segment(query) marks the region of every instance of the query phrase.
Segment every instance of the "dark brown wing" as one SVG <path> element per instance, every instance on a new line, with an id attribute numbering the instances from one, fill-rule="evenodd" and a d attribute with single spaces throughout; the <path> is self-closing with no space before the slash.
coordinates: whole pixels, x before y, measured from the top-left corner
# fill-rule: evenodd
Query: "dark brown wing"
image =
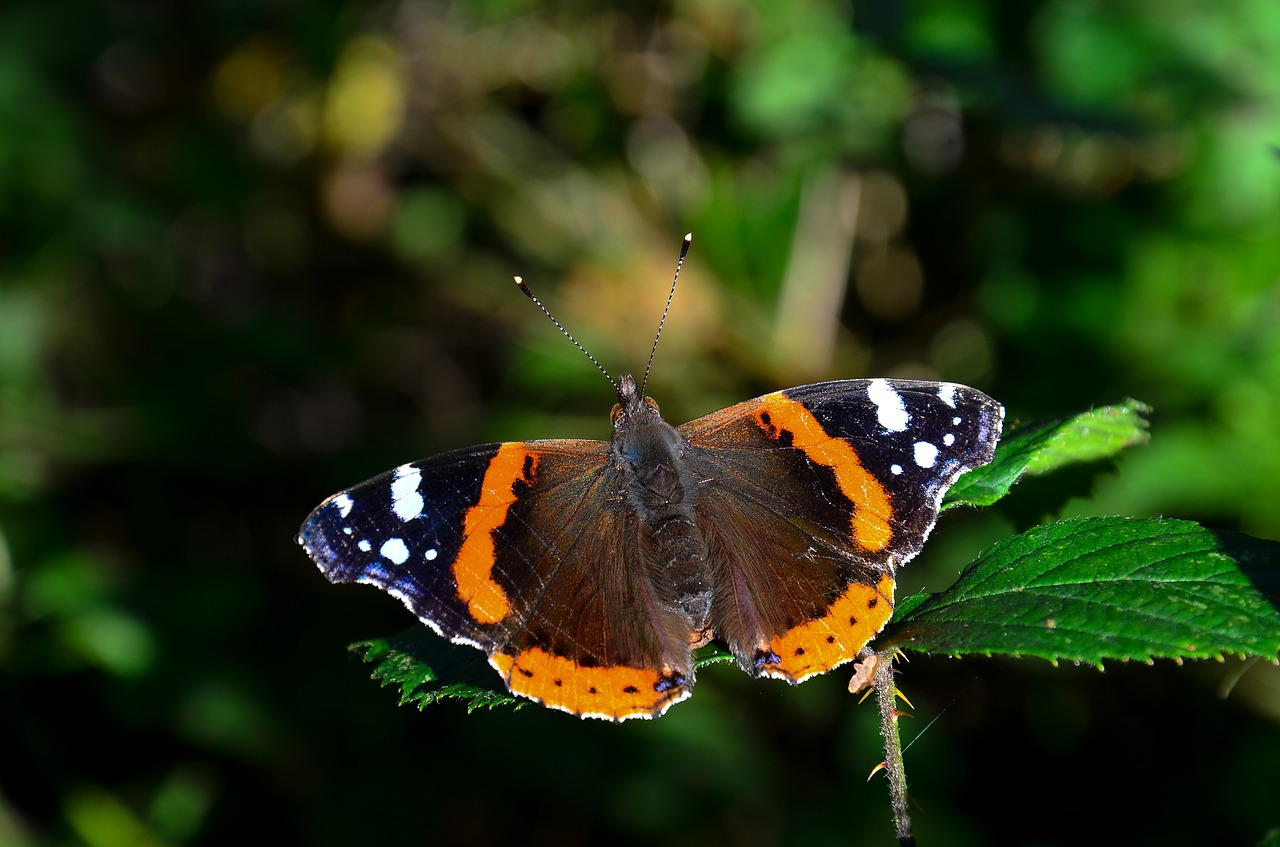
<path id="1" fill-rule="evenodd" d="M 513 692 L 575 714 L 614 720 L 655 716 L 688 694 L 693 680 L 686 625 L 676 614 L 653 604 L 640 524 L 620 495 L 620 476 L 609 460 L 609 444 L 595 441 L 559 440 L 509 443 L 454 452 L 404 466 L 330 498 L 305 522 L 298 540 L 333 582 L 371 582 L 402 600 L 421 620 L 452 640 L 484 649 Z"/>
<path id="2" fill-rule="evenodd" d="M 892 615 L 895 569 L 917 553 L 935 522 L 942 495 L 962 471 L 989 462 L 1001 428 L 1003 408 L 981 392 L 959 385 L 892 380 L 855 380 L 808 385 L 761 397 L 706 416 L 679 428 L 692 445 L 687 460 L 703 481 L 696 511 L 698 524 L 707 538 L 716 587 L 711 623 L 749 673 L 799 681 L 852 660 Z"/>

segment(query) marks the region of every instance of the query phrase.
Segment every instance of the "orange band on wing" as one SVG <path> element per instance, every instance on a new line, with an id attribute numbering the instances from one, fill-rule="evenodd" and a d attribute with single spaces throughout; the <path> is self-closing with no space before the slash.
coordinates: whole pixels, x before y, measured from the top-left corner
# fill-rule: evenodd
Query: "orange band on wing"
<path id="1" fill-rule="evenodd" d="M 659 715 L 672 704 L 688 696 L 690 685 L 677 675 L 664 675 L 654 670 L 623 667 L 612 668 L 582 666 L 567 658 L 556 655 L 534 646 L 513 657 L 502 653 L 494 653 L 489 660 L 504 676 L 511 691 L 573 714 L 621 720 L 631 717 L 651 717 Z"/>
<path id="2" fill-rule="evenodd" d="M 496 455 L 491 459 L 482 482 L 479 501 L 465 514 L 464 540 L 452 567 L 459 597 L 467 603 L 469 615 L 478 623 L 493 624 L 502 620 L 510 613 L 510 599 L 502 587 L 493 578 L 492 573 L 496 558 L 492 532 L 505 522 L 511 505 L 517 500 L 513 487 L 518 481 L 531 482 L 536 470 L 538 455 L 525 450 L 518 442 L 502 444 Z"/>
<path id="3" fill-rule="evenodd" d="M 761 398 L 762 407 L 756 414 L 759 426 L 774 439 L 778 430 L 791 432 L 793 446 L 801 450 L 812 460 L 833 470 L 841 491 L 855 505 L 851 523 L 853 540 L 861 549 L 878 552 L 888 545 L 892 537 L 890 522 L 893 512 L 886 490 L 876 478 L 864 468 L 855 449 L 846 441 L 829 435 L 818 420 L 801 404 L 778 392 Z"/>
<path id="4" fill-rule="evenodd" d="M 771 641 L 769 647 L 780 658 L 779 662 L 770 664 L 762 671 L 768 675 L 779 676 L 798 682 L 810 676 L 827 671 L 856 657 L 858 653 L 886 624 L 893 611 L 894 579 L 884 575 L 877 586 L 853 583 L 824 616 L 800 625 Z"/>

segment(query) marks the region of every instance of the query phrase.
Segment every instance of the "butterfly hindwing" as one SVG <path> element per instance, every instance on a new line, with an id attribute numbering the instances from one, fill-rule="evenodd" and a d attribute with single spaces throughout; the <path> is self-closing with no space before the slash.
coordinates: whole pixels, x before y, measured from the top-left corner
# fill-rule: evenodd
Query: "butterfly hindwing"
<path id="1" fill-rule="evenodd" d="M 511 587 L 515 603 L 505 641 L 491 653 L 491 662 L 504 674 L 512 690 L 571 713 L 613 719 L 655 715 L 689 694 L 693 676 L 685 623 L 674 610 L 654 602 L 655 585 L 652 563 L 646 559 L 647 539 L 639 517 L 625 499 L 623 478 L 609 458 L 608 443 L 583 441 L 534 441 L 520 446 L 532 459 L 527 480 L 505 521 L 493 531 L 497 572 L 530 575 L 523 585 Z"/>

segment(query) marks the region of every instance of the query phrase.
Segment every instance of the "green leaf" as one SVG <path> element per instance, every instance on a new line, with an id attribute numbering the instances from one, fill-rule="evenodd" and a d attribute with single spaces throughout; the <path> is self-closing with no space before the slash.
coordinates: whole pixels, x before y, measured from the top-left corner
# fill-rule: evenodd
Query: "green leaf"
<path id="1" fill-rule="evenodd" d="M 414 704 L 420 709 L 445 699 L 466 700 L 468 712 L 483 708 L 506 707 L 519 708 L 529 702 L 518 699 L 505 690 L 497 673 L 486 663 L 484 655 L 475 650 L 451 644 L 422 625 L 394 637 L 357 642 L 349 647 L 365 661 L 376 665 L 371 677 L 387 685 L 398 685 L 401 705 Z"/>
<path id="2" fill-rule="evenodd" d="M 967 568 L 953 586 L 938 594 L 904 597 L 877 645 L 878 649 L 910 649 L 954 655 L 968 653 L 1022 655 L 1094 664 L 1106 659 L 1209 658 L 1231 653 L 1275 660 L 1280 652 L 1280 544 L 1234 534 L 1214 532 L 1188 521 L 1116 518 L 1088 518 L 1040 526 L 995 545 Z"/>
<path id="3" fill-rule="evenodd" d="M 694 651 L 694 664 L 696 670 L 715 664 L 733 663 L 737 660 L 723 643 L 714 640 Z"/>
<path id="4" fill-rule="evenodd" d="M 451 644 L 422 625 L 390 638 L 373 639 L 352 644 L 349 648 L 366 662 L 376 665 L 371 676 L 385 685 L 396 685 L 400 691 L 400 705 L 413 704 L 421 710 L 442 700 L 457 699 L 466 701 L 468 712 L 481 708 L 509 707 L 517 709 L 533 702 L 510 695 L 498 674 L 487 662 L 483 654 L 472 648 Z M 694 666 L 698 669 L 714 664 L 736 661 L 724 645 L 714 641 L 694 651 Z"/>
<path id="5" fill-rule="evenodd" d="M 1097 461 L 1114 455 L 1129 446 L 1146 443 L 1148 439 L 1146 416 L 1151 409 L 1140 401 L 1128 400 L 1121 404 L 1090 410 L 1068 418 L 1057 418 L 1027 423 L 1012 430 L 1003 437 L 990 464 L 963 474 L 943 499 L 943 508 L 959 505 L 987 506 L 1004 497 L 1023 474 L 1044 474 L 1068 464 Z"/>

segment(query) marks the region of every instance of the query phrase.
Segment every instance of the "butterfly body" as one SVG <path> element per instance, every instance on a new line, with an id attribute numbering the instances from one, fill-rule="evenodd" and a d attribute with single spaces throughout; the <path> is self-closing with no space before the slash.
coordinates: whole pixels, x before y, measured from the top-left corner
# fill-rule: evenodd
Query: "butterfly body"
<path id="1" fill-rule="evenodd" d="M 746 673 L 797 682 L 852 660 L 891 617 L 895 569 L 919 550 L 936 519 L 943 493 L 963 471 L 991 460 L 1004 410 L 985 394 L 961 385 L 900 380 L 850 380 L 801 386 L 740 403 L 678 427 L 667 423 L 629 375 L 619 380 L 612 441 L 554 440 L 503 443 L 464 449 L 402 466 L 327 499 L 306 520 L 297 539 L 331 581 L 372 583 L 400 599 L 416 616 L 446 638 L 483 649 L 512 692 L 574 714 L 613 720 L 657 716 L 690 693 L 695 677 L 691 650 L 714 637 L 724 641 Z"/>

